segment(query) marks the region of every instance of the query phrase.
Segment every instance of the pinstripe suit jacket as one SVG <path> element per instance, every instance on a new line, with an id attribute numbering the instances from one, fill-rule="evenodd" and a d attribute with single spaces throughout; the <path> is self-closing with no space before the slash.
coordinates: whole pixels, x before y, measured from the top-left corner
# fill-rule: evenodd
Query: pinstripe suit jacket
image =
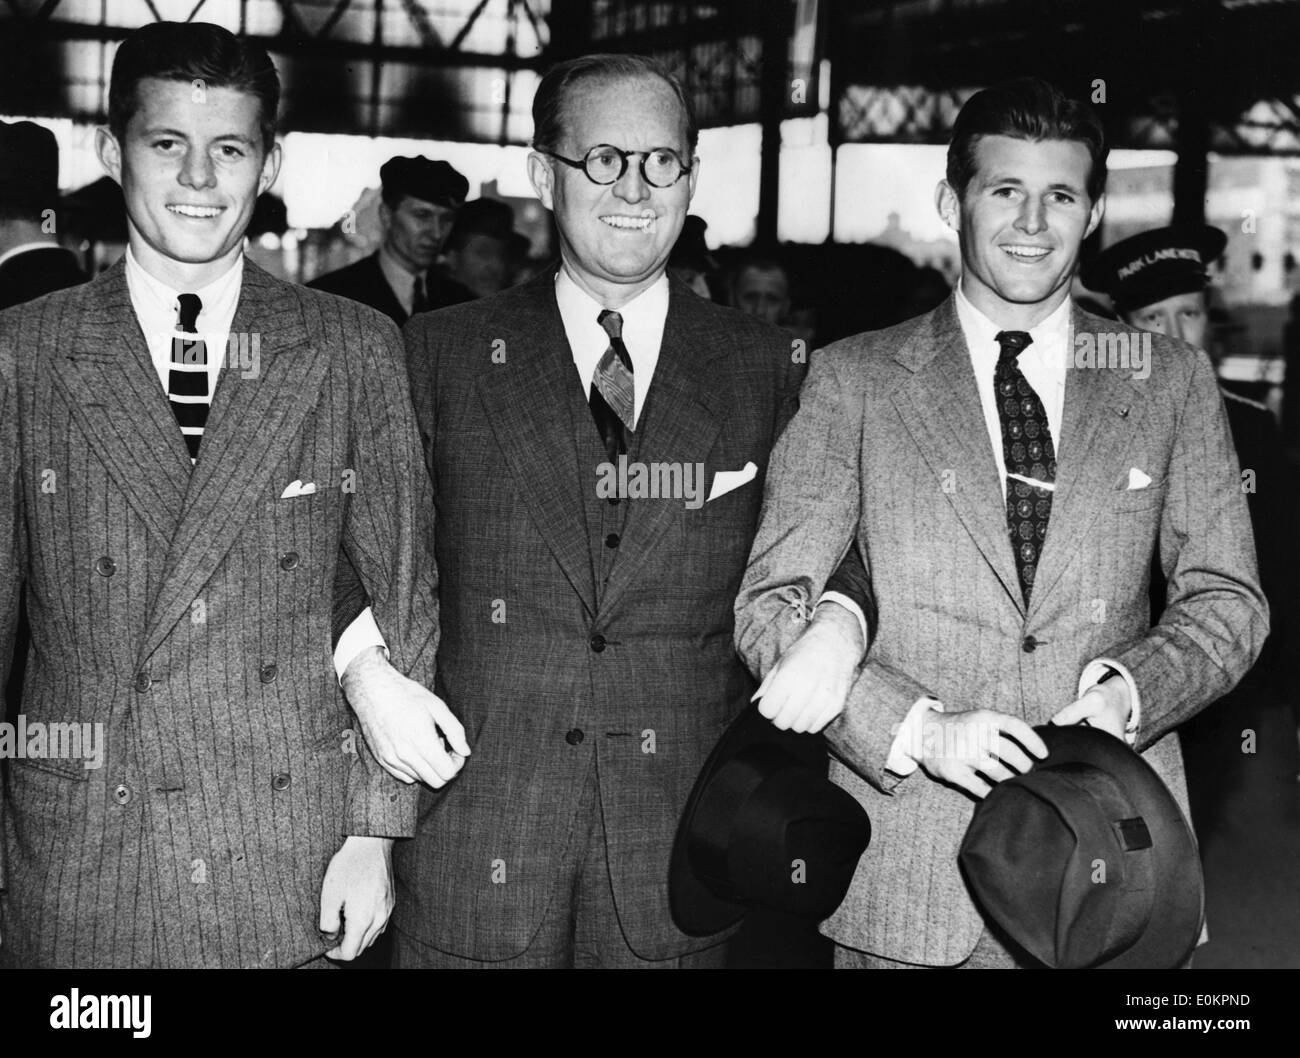
<path id="1" fill-rule="evenodd" d="M 1236 684 L 1258 653 L 1267 630 L 1267 609 L 1259 588 L 1248 513 L 1226 420 L 1208 358 L 1180 342 L 1154 335 L 1150 377 L 1119 369 L 1068 370 L 1051 521 L 1028 607 L 1022 599 L 1007 533 L 1003 500 L 966 343 L 951 298 L 936 311 L 893 328 L 840 341 L 815 355 L 797 414 L 774 452 L 758 535 L 736 608 L 738 646 L 755 673 L 764 674 L 791 640 L 788 604 L 816 596 L 831 567 L 855 540 L 862 553 L 878 606 L 878 632 L 840 718 L 826 730 L 835 754 L 831 775 L 861 801 L 873 820 L 873 838 L 843 905 L 822 928 L 839 943 L 896 960 L 929 965 L 955 965 L 971 953 L 983 924 L 958 870 L 957 853 L 975 802 L 917 771 L 901 782 L 884 767 L 899 724 L 920 695 L 933 694 L 951 711 L 990 708 L 1040 725 L 1076 697 L 1083 667 L 1101 655 L 1116 659 L 1131 671 L 1142 699 L 1138 748 L 1187 808 L 1181 756 L 1172 728 Z M 1150 628 L 1148 590 L 1152 556 L 1157 552 L 1169 585 L 1169 603 L 1158 626 Z M 1135 331 L 1075 310 L 1074 333 Z M 1132 492 L 1127 486 L 1133 466 L 1150 476 L 1150 487 Z"/>
<path id="2" fill-rule="evenodd" d="M 472 303 L 416 317 L 406 328 L 412 390 L 434 484 L 443 633 L 437 690 L 464 720 L 474 751 L 461 774 L 443 791 L 423 793 L 418 837 L 396 849 L 397 927 L 446 952 L 485 959 L 509 958 L 527 949 L 549 905 L 591 757 L 598 763 L 607 856 L 620 923 L 633 950 L 644 958 L 670 958 L 715 942 L 688 938 L 673 926 L 667 904 L 668 857 L 680 813 L 705 757 L 754 685 L 733 650 L 732 607 L 757 519 L 762 478 L 772 444 L 794 408 L 802 366 L 793 362 L 789 337 L 673 283 L 660 355 L 648 396 L 641 462 L 703 463 L 706 486 L 717 471 L 735 471 L 754 461 L 758 479 L 692 510 L 679 499 L 633 500 L 607 585 L 597 598 L 584 495 L 596 482 L 578 473 L 571 411 L 590 421 L 555 298 L 552 273 L 522 286 Z M 576 729 L 585 733 L 577 746 L 564 737 Z"/>
<path id="3" fill-rule="evenodd" d="M 398 668 L 432 684 L 437 635 L 429 492 L 410 406 L 399 335 L 389 320 L 357 303 L 282 283 L 247 261 L 232 333 L 258 336 L 261 360 L 252 371 L 228 362 L 217 385 L 198 464 L 192 467 L 134 315 L 121 263 L 89 284 L 0 313 L 0 642 L 7 657 L 19 591 L 27 593 L 33 640 L 22 707 L 28 721 L 103 724 L 104 766 L 88 771 L 81 760 L 14 760 L 4 810 L 4 959 L 23 966 L 291 966 L 325 951 L 317 926 L 323 870 L 346 834 L 406 836 L 414 827 L 415 795 L 377 768 L 351 724 L 330 663 L 332 584 L 341 545 L 368 589 Z M 294 480 L 316 483 L 315 494 L 280 499 Z"/>

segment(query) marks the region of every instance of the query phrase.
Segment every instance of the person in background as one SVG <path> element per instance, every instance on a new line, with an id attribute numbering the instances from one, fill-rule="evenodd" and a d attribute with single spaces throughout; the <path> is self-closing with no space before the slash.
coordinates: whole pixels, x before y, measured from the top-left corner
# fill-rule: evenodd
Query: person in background
<path id="1" fill-rule="evenodd" d="M 382 200 L 379 212 L 385 235 L 378 251 L 344 268 L 320 276 L 308 283 L 309 287 L 349 298 L 384 312 L 400 326 L 412 315 L 472 299 L 474 295 L 463 285 L 445 277 L 434 268 L 469 188 L 466 178 L 446 162 L 419 157 L 393 157 L 381 167 Z"/>
<path id="2" fill-rule="evenodd" d="M 769 324 L 780 326 L 787 322 L 792 303 L 790 277 L 784 266 L 773 257 L 761 254 L 747 254 L 738 261 L 733 269 L 730 287 L 730 305 Z"/>
<path id="3" fill-rule="evenodd" d="M 1283 697 L 1296 709 L 1300 648 L 1296 640 L 1300 595 L 1300 579 L 1293 552 L 1300 534 L 1297 476 L 1286 457 L 1283 440 L 1272 412 L 1264 405 L 1234 392 L 1221 383 L 1219 388 L 1242 471 L 1262 585 L 1270 606 L 1270 634 L 1257 662 L 1234 690 L 1179 728 L 1188 770 L 1191 807 L 1198 834 L 1204 840 L 1216 819 L 1230 770 L 1223 767 L 1224 755 L 1239 747 L 1242 713 L 1264 695 L 1269 702 Z M 1208 302 L 1209 266 L 1222 254 L 1228 239 L 1220 229 L 1206 225 L 1178 225 L 1147 231 L 1113 244 L 1080 271 L 1084 284 L 1111 297 L 1122 320 L 1152 333 L 1171 335 L 1205 351 L 1214 360 L 1218 345 L 1211 336 L 1212 310 Z M 1163 603 L 1165 585 L 1158 566 L 1153 569 L 1153 602 Z"/>
<path id="4" fill-rule="evenodd" d="M 710 300 L 717 300 L 713 294 L 713 283 L 718 272 L 717 262 L 709 252 L 704 236 L 708 223 L 698 215 L 687 215 L 681 232 L 668 259 L 667 271 L 670 276 L 676 278 L 700 296 Z"/>
<path id="5" fill-rule="evenodd" d="M 30 121 L 10 123 L 0 121 L 0 310 L 85 281 L 85 275 L 74 254 L 59 245 L 56 232 L 56 211 L 59 203 L 58 180 L 59 155 L 54 133 Z"/>
<path id="6" fill-rule="evenodd" d="M 513 211 L 508 204 L 495 199 L 479 198 L 464 205 L 457 214 L 444 248 L 443 269 L 450 280 L 465 288 L 475 297 L 482 297 L 503 290 L 512 284 L 518 250 Z"/>

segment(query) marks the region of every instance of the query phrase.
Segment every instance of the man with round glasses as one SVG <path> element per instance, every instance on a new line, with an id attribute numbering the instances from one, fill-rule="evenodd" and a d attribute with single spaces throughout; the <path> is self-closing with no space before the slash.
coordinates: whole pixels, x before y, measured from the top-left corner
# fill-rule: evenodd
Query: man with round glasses
<path id="1" fill-rule="evenodd" d="M 449 788 L 422 791 L 419 834 L 395 853 L 398 906 L 394 957 L 398 966 L 623 967 L 669 968 L 723 965 L 726 934 L 689 937 L 673 923 L 667 898 L 670 854 L 679 816 L 709 752 L 755 688 L 734 650 L 732 605 L 753 539 L 769 452 L 796 405 L 804 357 L 780 331 L 700 298 L 664 273 L 698 180 L 695 120 L 683 88 L 654 61 L 635 56 L 594 55 L 559 64 L 543 78 L 534 100 L 535 137 L 527 171 L 541 202 L 554 212 L 563 263 L 517 288 L 413 319 L 406 330 L 413 396 L 436 493 L 441 639 L 436 691 L 463 720 L 473 746 L 473 762 Z M 836 583 L 844 595 L 806 615 L 809 710 L 798 729 L 816 729 L 815 696 L 825 680 L 848 679 L 830 645 L 848 639 L 861 657 L 865 599 L 851 568 Z"/>

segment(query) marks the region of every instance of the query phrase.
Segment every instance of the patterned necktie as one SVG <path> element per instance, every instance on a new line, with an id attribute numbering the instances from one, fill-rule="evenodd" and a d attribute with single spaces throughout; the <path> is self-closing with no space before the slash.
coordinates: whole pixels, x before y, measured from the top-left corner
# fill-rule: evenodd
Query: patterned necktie
<path id="1" fill-rule="evenodd" d="M 429 311 L 429 307 L 426 290 L 425 282 L 423 276 L 417 275 L 414 280 L 413 288 L 412 307 L 412 315 Z"/>
<path id="2" fill-rule="evenodd" d="M 1032 341 L 1031 335 L 1022 331 L 1002 331 L 996 335 L 1001 351 L 994 375 L 994 387 L 1000 421 L 1006 474 L 1006 510 L 1008 526 L 1024 601 L 1029 600 L 1051 513 L 1053 490 L 1020 479 L 1029 479 L 1037 483 L 1053 484 L 1056 476 L 1056 455 L 1044 406 L 1017 366 L 1017 357 Z"/>
<path id="3" fill-rule="evenodd" d="M 205 342 L 197 336 L 197 319 L 202 307 L 201 299 L 193 293 L 178 294 L 178 331 L 182 333 L 173 338 L 168 384 L 168 396 L 171 408 L 187 445 L 192 464 L 196 462 L 209 411 L 208 362 Z M 195 335 L 192 339 L 180 335 Z"/>
<path id="4" fill-rule="evenodd" d="M 604 309 L 598 316 L 598 321 L 610 338 L 610 344 L 598 363 L 593 378 L 589 399 L 594 417 L 605 441 L 607 452 L 626 451 L 626 433 L 631 433 L 634 421 L 634 391 L 632 361 L 621 336 L 622 318 L 619 313 Z"/>

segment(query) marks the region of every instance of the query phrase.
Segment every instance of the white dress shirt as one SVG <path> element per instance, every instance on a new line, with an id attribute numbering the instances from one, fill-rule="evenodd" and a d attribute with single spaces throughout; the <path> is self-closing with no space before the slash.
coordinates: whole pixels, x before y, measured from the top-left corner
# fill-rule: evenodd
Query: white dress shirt
<path id="1" fill-rule="evenodd" d="M 202 288 L 189 291 L 176 290 L 147 272 L 128 248 L 124 265 L 129 294 L 163 391 L 167 392 L 174 339 L 179 338 L 193 340 L 193 335 L 185 336 L 178 328 L 178 296 L 182 293 L 195 293 L 202 301 L 196 328 L 207 349 L 208 385 L 209 401 L 213 395 L 226 357 L 226 347 L 241 289 L 244 258 L 241 253 L 226 273 Z"/>
<path id="2" fill-rule="evenodd" d="M 1071 338 L 1072 301 L 1067 297 L 1054 312 L 1029 332 L 1032 342 L 1017 358 L 1018 367 L 1043 404 L 1057 458 L 1061 462 L 1060 440 Z M 994 392 L 994 373 L 1001 351 L 995 335 L 1005 329 L 992 321 L 968 300 L 959 281 L 953 298 L 975 376 L 990 446 L 1004 500 L 1007 474 L 1002 442 L 1001 424 Z M 907 715 L 891 747 L 886 768 L 898 776 L 910 775 L 918 766 L 924 739 L 925 714 L 930 710 L 945 711 L 940 701 L 928 696 L 917 700 Z M 1077 692 L 1078 697 L 1114 670 L 1128 685 L 1132 709 L 1125 733 L 1129 744 L 1134 744 L 1141 710 L 1137 688 L 1127 668 L 1113 659 L 1101 658 L 1088 663 L 1081 674 Z"/>
<path id="3" fill-rule="evenodd" d="M 385 243 L 378 252 L 378 261 L 381 272 L 408 317 L 413 314 L 414 304 L 414 284 L 417 277 L 426 283 L 425 296 L 428 297 L 427 279 L 424 273 L 410 272 L 388 249 Z"/>

